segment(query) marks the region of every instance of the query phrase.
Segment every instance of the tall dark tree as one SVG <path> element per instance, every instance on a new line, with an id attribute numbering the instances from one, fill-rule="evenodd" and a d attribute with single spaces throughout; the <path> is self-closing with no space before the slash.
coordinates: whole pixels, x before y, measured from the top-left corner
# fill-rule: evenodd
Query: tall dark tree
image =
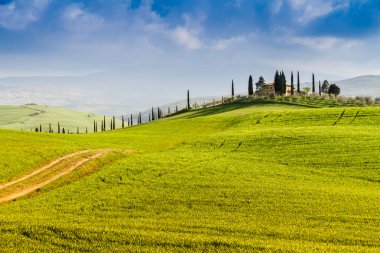
<path id="1" fill-rule="evenodd" d="M 314 72 L 312 75 L 312 93 L 315 93 L 315 81 Z"/>
<path id="2" fill-rule="evenodd" d="M 155 112 L 154 114 L 154 108 L 152 106 L 152 121 L 156 120 L 155 119 L 155 114 L 154 116 Z"/>
<path id="3" fill-rule="evenodd" d="M 318 93 L 319 91 L 319 96 L 321 96 L 322 92 L 321 82 L 319 79 L 319 88 Z"/>
<path id="4" fill-rule="evenodd" d="M 122 114 L 122 128 L 126 127 L 125 126 L 124 116 Z"/>
<path id="5" fill-rule="evenodd" d="M 265 80 L 264 80 L 263 76 L 260 76 L 258 82 L 257 81 L 255 85 L 256 87 L 256 91 L 259 92 L 265 84 Z"/>
<path id="6" fill-rule="evenodd" d="M 300 83 L 299 70 L 297 73 L 297 92 L 299 95 L 301 91 L 300 88 Z"/>
<path id="7" fill-rule="evenodd" d="M 275 72 L 274 81 L 274 86 L 275 94 L 281 94 L 282 89 L 281 86 L 281 79 L 279 71 L 278 70 Z"/>
<path id="8" fill-rule="evenodd" d="M 157 118 L 160 119 L 162 118 L 161 110 L 158 106 L 157 111 Z"/>
<path id="9" fill-rule="evenodd" d="M 231 84 L 232 88 L 231 86 L 231 93 L 233 99 L 235 95 L 234 88 L 234 82 L 232 79 L 232 86 Z"/>
<path id="10" fill-rule="evenodd" d="M 328 93 L 330 95 L 335 95 L 336 98 L 340 93 L 341 91 L 339 87 L 339 86 L 336 85 L 336 84 L 332 84 L 329 86 Z"/>
<path id="11" fill-rule="evenodd" d="M 187 91 L 187 109 L 191 109 L 190 102 L 190 94 L 188 89 Z"/>
<path id="12" fill-rule="evenodd" d="M 329 89 L 329 85 L 330 86 L 328 81 L 326 80 L 325 80 L 322 85 L 322 93 L 328 93 Z"/>
<path id="13" fill-rule="evenodd" d="M 104 114 L 103 125 L 103 131 L 106 131 L 106 119 Z"/>
<path id="14" fill-rule="evenodd" d="M 49 121 L 49 133 L 53 132 L 52 131 L 51 123 Z"/>
<path id="15" fill-rule="evenodd" d="M 251 96 L 252 96 L 254 92 L 253 87 L 253 80 L 251 75 L 249 76 L 248 85 L 248 95 Z"/>
<path id="16" fill-rule="evenodd" d="M 57 126 L 58 132 L 59 135 L 61 132 L 60 123 L 58 121 L 58 128 Z"/>
<path id="17" fill-rule="evenodd" d="M 178 105 L 176 105 L 176 114 L 178 111 Z"/>
<path id="18" fill-rule="evenodd" d="M 280 93 L 281 95 L 285 95 L 286 93 L 286 77 L 283 71 L 280 74 Z"/>
<path id="19" fill-rule="evenodd" d="M 42 132 L 42 125 L 40 123 L 39 132 Z"/>
<path id="20" fill-rule="evenodd" d="M 130 121 L 132 127 L 133 125 L 133 115 L 131 113 L 130 117 Z"/>
<path id="21" fill-rule="evenodd" d="M 113 130 L 113 121 L 111 117 L 110 126 L 110 130 Z"/>
<path id="22" fill-rule="evenodd" d="M 96 130 L 96 121 L 94 119 L 93 126 L 93 131 L 95 134 Z"/>
<path id="23" fill-rule="evenodd" d="M 103 120 L 101 122 L 101 131 L 103 132 L 104 131 L 104 127 Z"/>
<path id="24" fill-rule="evenodd" d="M 294 94 L 294 83 L 293 70 L 291 73 L 291 96 L 295 95 Z"/>
<path id="25" fill-rule="evenodd" d="M 117 129 L 116 128 L 116 123 L 115 116 L 113 116 L 113 130 Z"/>
<path id="26" fill-rule="evenodd" d="M 65 128 L 62 128 L 62 134 L 65 134 Z"/>

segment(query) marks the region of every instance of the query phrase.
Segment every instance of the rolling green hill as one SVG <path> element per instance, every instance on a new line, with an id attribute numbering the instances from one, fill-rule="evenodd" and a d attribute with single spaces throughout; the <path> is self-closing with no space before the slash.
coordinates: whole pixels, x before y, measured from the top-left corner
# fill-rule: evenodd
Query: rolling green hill
<path id="1" fill-rule="evenodd" d="M 58 122 L 60 123 L 60 126 L 71 132 L 77 132 L 77 127 L 79 127 L 80 133 L 84 133 L 87 126 L 88 128 L 88 132 L 93 132 L 93 124 L 94 120 L 98 121 L 100 126 L 103 116 L 96 115 L 92 113 L 82 112 L 68 109 L 31 104 L 27 105 L 17 106 L 0 106 L 0 129 L 6 129 L 25 130 L 34 131 L 41 123 L 43 131 L 48 131 L 49 127 L 49 123 L 51 123 L 54 131 L 56 131 Z M 106 121 L 109 122 L 110 118 L 106 117 Z M 116 121 L 120 125 L 120 121 Z"/>
<path id="2" fill-rule="evenodd" d="M 28 196 L 0 205 L 0 247 L 5 252 L 70 251 L 121 252 L 132 251 L 163 252 L 277 251 L 282 252 L 380 252 L 380 148 L 380 108 L 368 107 L 313 108 L 292 104 L 237 102 L 204 109 L 191 110 L 182 114 L 132 128 L 86 135 L 61 135 L 20 131 L 0 130 L 0 184 L 24 175 L 53 159 L 79 150 L 99 148 L 112 148 L 119 151 L 97 160 Z"/>

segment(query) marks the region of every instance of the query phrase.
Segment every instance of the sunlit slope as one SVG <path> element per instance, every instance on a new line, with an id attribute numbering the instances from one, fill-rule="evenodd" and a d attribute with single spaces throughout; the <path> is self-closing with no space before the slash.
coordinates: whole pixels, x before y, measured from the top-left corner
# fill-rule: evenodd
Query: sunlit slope
<path id="1" fill-rule="evenodd" d="M 0 106 L 0 128 L 5 129 L 26 130 L 33 131 L 42 124 L 42 131 L 45 132 L 49 130 L 49 123 L 51 123 L 53 131 L 57 133 L 58 123 L 59 121 L 61 128 L 65 128 L 65 132 L 69 131 L 75 133 L 77 132 L 77 127 L 79 127 L 79 131 L 83 134 L 86 130 L 86 126 L 88 128 L 88 132 L 93 132 L 93 128 L 94 120 L 98 121 L 99 127 L 100 130 L 100 123 L 103 117 L 92 113 L 76 111 L 74 110 L 31 104 L 33 105 L 13 106 Z M 110 118 L 106 118 L 107 122 L 109 122 Z M 119 127 L 122 125 L 118 122 Z M 108 123 L 107 127 L 109 127 Z"/>
<path id="2" fill-rule="evenodd" d="M 270 105 L 250 105 L 237 103 L 209 109 L 194 110 L 171 118 L 127 129 L 88 135 L 55 135 L 8 131 L 0 131 L 0 141 L 11 147 L 10 151 L 4 147 L 0 149 L 0 161 L 1 181 L 17 176 L 54 157 L 81 149 L 109 147 L 132 150 L 132 154 L 103 165 L 99 171 L 56 189 L 44 188 L 36 195 L 0 206 L 1 237 L 0 246 L 6 251 L 42 251 L 125 251 L 132 250 L 143 251 L 299 251 L 378 252 L 380 248 L 380 171 L 380 110 L 376 108 L 353 108 L 305 109 L 301 107 Z M 18 160 L 10 157 L 9 152 L 19 154 Z M 23 143 L 18 147 L 12 147 L 17 142 Z M 28 145 L 35 145 L 32 152 Z M 11 170 L 17 166 L 17 173 Z"/>

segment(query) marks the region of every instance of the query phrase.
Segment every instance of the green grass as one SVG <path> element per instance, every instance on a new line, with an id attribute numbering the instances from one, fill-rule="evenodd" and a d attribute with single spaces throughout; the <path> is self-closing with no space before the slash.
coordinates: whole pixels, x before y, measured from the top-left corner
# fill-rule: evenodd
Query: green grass
<path id="1" fill-rule="evenodd" d="M 47 187 L 27 198 L 0 205 L 0 247 L 5 252 L 32 251 L 95 251 L 99 252 L 156 251 L 217 251 L 342 252 L 380 252 L 380 148 L 380 108 L 367 107 L 325 108 L 320 109 L 288 104 L 282 105 L 272 102 L 263 104 L 256 102 L 241 102 L 203 109 L 192 110 L 176 116 L 136 127 L 102 133 L 83 135 L 62 135 L 0 130 L 0 180 L 4 182 L 24 174 L 56 157 L 82 149 L 111 147 L 132 150 L 132 154 L 115 157 L 114 161 L 98 162 L 99 170 L 89 173 L 84 177 L 73 176 L 71 184 L 57 183 L 61 188 Z"/>
<path id="2" fill-rule="evenodd" d="M 45 132 L 49 130 L 49 123 L 51 123 L 53 131 L 56 132 L 59 121 L 61 128 L 65 128 L 66 134 L 68 130 L 73 133 L 77 133 L 77 126 L 79 129 L 80 133 L 85 133 L 87 127 L 89 132 L 93 132 L 93 125 L 94 121 L 98 121 L 98 129 L 100 129 L 100 123 L 103 119 L 103 117 L 96 114 L 60 108 L 31 104 L 30 105 L 16 106 L 0 106 L 0 129 L 9 129 L 20 130 L 33 131 L 42 124 L 42 131 Z M 121 127 L 121 122 L 117 120 L 117 125 Z M 106 117 L 106 121 L 110 123 L 110 118 Z M 108 123 L 107 124 L 106 128 L 109 128 Z"/>

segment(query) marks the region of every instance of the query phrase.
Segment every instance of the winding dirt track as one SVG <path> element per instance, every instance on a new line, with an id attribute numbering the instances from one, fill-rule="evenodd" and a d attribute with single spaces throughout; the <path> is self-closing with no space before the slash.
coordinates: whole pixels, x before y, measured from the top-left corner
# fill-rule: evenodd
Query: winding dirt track
<path id="1" fill-rule="evenodd" d="M 60 171 L 44 181 L 34 184 L 32 184 L 26 188 L 22 189 L 16 189 L 12 192 L 0 197 L 0 203 L 3 202 L 9 201 L 28 194 L 48 184 L 69 173 L 85 163 L 93 159 L 94 159 L 102 156 L 112 151 L 109 149 L 105 149 L 101 150 L 85 150 L 73 153 L 55 160 L 50 163 L 49 164 L 38 169 L 29 174 L 22 177 L 13 181 L 0 185 L 0 194 L 1 190 L 9 187 L 18 183 L 22 183 L 23 181 L 31 178 L 46 170 L 53 168 L 54 166 L 66 161 L 86 153 L 95 152 L 95 154 L 85 157 L 74 164 L 67 167 Z"/>

